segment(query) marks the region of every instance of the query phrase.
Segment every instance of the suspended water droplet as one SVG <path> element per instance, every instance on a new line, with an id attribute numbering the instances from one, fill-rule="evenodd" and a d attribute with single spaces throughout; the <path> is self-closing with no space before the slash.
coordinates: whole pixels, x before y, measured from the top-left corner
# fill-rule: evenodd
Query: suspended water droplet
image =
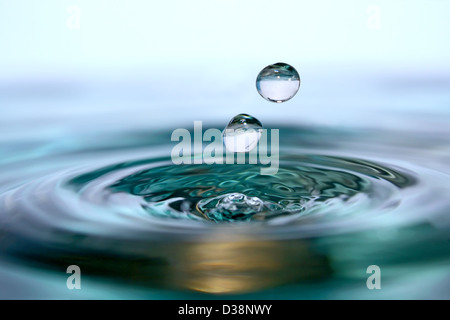
<path id="1" fill-rule="evenodd" d="M 298 72 L 291 65 L 284 63 L 277 63 L 265 67 L 258 75 L 256 81 L 257 92 L 265 99 L 272 102 L 282 103 L 289 100 L 295 96 L 300 86 L 300 78 Z"/>
<path id="2" fill-rule="evenodd" d="M 262 130 L 262 125 L 259 120 L 247 114 L 240 114 L 231 119 L 231 120 L 223 132 L 223 140 L 226 147 L 229 151 L 236 152 L 248 152 L 257 146 L 259 140 L 261 136 Z"/>

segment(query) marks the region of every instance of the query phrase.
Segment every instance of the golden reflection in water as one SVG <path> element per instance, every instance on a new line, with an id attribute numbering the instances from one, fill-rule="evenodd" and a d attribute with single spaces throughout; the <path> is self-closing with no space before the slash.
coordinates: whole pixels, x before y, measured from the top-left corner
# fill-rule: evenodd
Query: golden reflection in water
<path id="1" fill-rule="evenodd" d="M 119 281 L 131 282 L 137 285 L 179 290 L 190 290 L 213 294 L 231 294 L 253 292 L 285 284 L 293 284 L 305 281 L 319 280 L 331 275 L 331 269 L 326 257 L 316 252 L 313 240 L 272 240 L 225 234 L 209 234 L 207 238 L 196 239 L 191 241 L 184 240 L 139 242 L 117 242 L 105 245 L 102 241 L 97 242 L 84 238 L 73 238 L 74 242 L 86 241 L 90 244 L 95 243 L 97 249 L 102 248 L 103 254 L 80 254 L 67 252 L 63 255 L 59 250 L 47 252 L 45 260 L 40 254 L 38 259 L 32 259 L 38 265 L 52 266 L 58 270 L 63 270 L 72 264 L 78 265 L 86 275 L 106 277 Z M 12 237 L 8 237 L 0 243 L 11 251 L 18 242 Z M 106 254 L 114 251 L 127 252 L 127 255 Z"/>
<path id="2" fill-rule="evenodd" d="M 306 242 L 297 240 L 293 241 L 260 241 L 249 239 L 240 239 L 242 240 L 219 242 L 205 242 L 185 244 L 184 249 L 179 255 L 177 260 L 172 265 L 174 273 L 172 279 L 178 286 L 197 291 L 208 293 L 223 294 L 251 292 L 278 285 L 311 279 L 316 279 L 324 277 L 330 273 L 329 265 L 324 257 L 313 253 Z"/>

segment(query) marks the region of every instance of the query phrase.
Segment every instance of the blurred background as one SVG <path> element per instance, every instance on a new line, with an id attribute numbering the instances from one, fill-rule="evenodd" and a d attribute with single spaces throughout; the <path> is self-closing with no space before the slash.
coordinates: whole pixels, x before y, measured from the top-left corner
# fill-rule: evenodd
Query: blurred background
<path id="1" fill-rule="evenodd" d="M 317 128 L 347 128 L 357 135 L 360 129 L 375 131 L 350 146 L 362 155 L 376 155 L 378 150 L 363 149 L 368 137 L 378 142 L 393 141 L 388 156 L 402 150 L 402 160 L 408 160 L 407 146 L 411 145 L 411 156 L 418 165 L 427 165 L 446 174 L 436 185 L 448 185 L 450 98 L 450 0 L 369 0 L 270 1 L 264 0 L 230 1 L 46 0 L 5 0 L 0 2 L 0 152 L 0 192 L 6 191 L 41 176 L 95 159 L 117 140 L 118 152 L 127 161 L 127 142 L 143 149 L 155 129 L 167 133 L 178 127 L 191 128 L 194 120 L 203 120 L 205 126 L 224 127 L 232 117 L 240 113 L 247 113 L 256 117 L 267 127 L 287 126 Z M 251 298 L 373 298 L 424 297 L 428 291 L 432 298 L 448 297 L 448 242 L 441 241 L 448 232 L 448 219 L 441 219 L 443 227 L 422 252 L 429 266 L 415 260 L 416 237 L 407 230 L 399 243 L 410 249 L 404 260 L 393 251 L 385 255 L 386 264 L 393 263 L 388 277 L 397 285 L 374 295 L 363 287 L 367 276 L 361 266 L 374 257 L 382 257 L 390 247 L 383 244 L 382 239 L 396 239 L 396 233 L 372 234 L 365 247 L 364 232 L 357 242 L 353 238 L 325 239 L 326 244 L 295 243 L 284 247 L 271 243 L 253 243 L 247 247 L 209 248 L 208 243 L 172 248 L 179 255 L 174 274 L 181 275 L 179 279 L 169 273 L 169 282 L 190 282 L 185 287 L 214 294 L 214 280 L 222 287 L 221 277 L 207 279 L 191 277 L 190 270 L 198 271 L 197 260 L 214 261 L 215 253 L 239 275 L 231 285 L 242 285 L 241 267 L 267 265 L 269 277 L 263 274 L 262 279 L 276 279 L 284 262 L 294 271 L 306 266 L 320 273 L 331 275 L 330 264 L 339 275 L 330 283 L 253 294 Z M 184 292 L 148 290 L 144 287 L 123 287 L 110 281 L 82 280 L 91 290 L 68 293 L 65 283 L 67 275 L 63 272 L 47 273 L 31 258 L 33 273 L 22 263 L 2 262 L 0 274 L 0 297 L 103 298 L 143 297 L 148 298 L 186 298 Z M 282 104 L 271 103 L 261 98 L 254 87 L 257 75 L 265 66 L 277 62 L 289 63 L 297 69 L 301 78 L 301 88 L 292 100 Z M 310 254 L 310 247 L 321 254 L 327 249 L 327 260 Z M 134 261 L 125 261 L 123 271 L 126 277 Z M 260 277 L 250 278 L 250 287 L 261 285 Z M 347 271 L 346 259 L 356 261 L 354 269 Z M 414 132 L 412 140 L 407 134 L 396 136 L 391 132 Z M 120 140 L 121 131 L 136 133 Z M 325 131 L 317 140 L 335 136 Z M 448 195 L 437 194 L 444 206 Z M 271 265 L 266 257 L 269 252 L 275 256 Z M 76 158 L 76 152 L 85 150 L 87 155 Z M 349 250 L 341 243 L 353 245 L 357 249 Z M 168 134 L 159 138 L 171 142 Z"/>
<path id="2" fill-rule="evenodd" d="M 450 23 L 448 17 L 450 1 L 441 0 L 385 1 L 376 0 L 316 1 L 170 1 L 79 0 L 75 1 L 48 0 L 44 1 L 17 0 L 0 3 L 0 37 L 2 44 L 0 55 L 0 125 L 3 140 L 11 134 L 35 134 L 34 130 L 62 134 L 75 130 L 113 130 L 133 123 L 134 127 L 173 127 L 190 124 L 195 120 L 212 121 L 224 125 L 236 114 L 246 112 L 258 117 L 264 125 L 268 120 L 295 123 L 375 127 L 384 126 L 401 127 L 413 121 L 416 130 L 434 130 L 446 127 L 450 111 Z M 255 78 L 264 66 L 280 61 L 292 64 L 299 72 L 303 83 L 296 98 L 281 106 L 262 100 L 255 90 Z"/>

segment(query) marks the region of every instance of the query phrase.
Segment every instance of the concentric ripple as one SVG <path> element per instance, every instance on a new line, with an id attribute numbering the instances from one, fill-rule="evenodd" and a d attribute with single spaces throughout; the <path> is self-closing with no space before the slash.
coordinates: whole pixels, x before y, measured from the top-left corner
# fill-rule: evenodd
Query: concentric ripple
<path id="1" fill-rule="evenodd" d="M 346 272 L 337 265 L 330 265 L 330 261 L 346 261 L 346 268 L 351 268 L 353 258 L 342 253 L 340 244 L 344 242 L 356 252 L 361 242 L 375 257 L 379 246 L 379 238 L 369 241 L 364 237 L 368 234 L 396 230 L 396 238 L 382 244 L 387 248 L 400 248 L 403 258 L 412 247 L 411 239 L 429 234 L 417 231 L 434 221 L 447 221 L 443 214 L 450 206 L 445 195 L 448 190 L 448 175 L 421 166 L 385 157 L 383 161 L 353 147 L 360 137 L 342 135 L 339 141 L 350 140 L 348 145 L 334 145 L 324 136 L 286 129 L 285 141 L 281 141 L 279 172 L 275 175 L 260 175 L 260 165 L 174 165 L 166 155 L 171 153 L 154 143 L 147 152 L 145 143 L 132 145 L 116 143 L 94 155 L 95 146 L 79 143 L 80 149 L 56 155 L 47 155 L 64 168 L 36 176 L 29 181 L 9 188 L 0 194 L 0 233 L 2 256 L 51 268 L 74 264 L 81 265 L 87 274 L 118 278 L 124 280 L 134 279 L 140 284 L 215 293 L 232 293 L 247 292 L 304 279 L 325 279 L 333 273 Z M 397 250 L 382 255 L 392 263 L 398 258 Z M 446 256 L 441 245 L 434 246 L 436 257 Z M 430 245 L 443 234 L 436 231 L 428 240 Z M 73 154 L 81 161 L 77 167 L 73 165 Z M 303 137 L 302 145 L 297 144 L 296 135 Z M 421 259 L 424 255 L 411 255 L 411 259 Z M 411 238 L 410 227 L 418 228 Z M 47 164 L 48 157 L 38 161 Z M 372 143 L 372 149 L 382 145 Z"/>
<path id="2" fill-rule="evenodd" d="M 62 235 L 80 232 L 84 234 L 143 239 L 167 233 L 178 236 L 209 234 L 218 228 L 233 228 L 233 232 L 281 238 L 290 237 L 300 238 L 359 230 L 367 226 L 374 227 L 377 222 L 383 222 L 379 217 L 387 211 L 404 210 L 414 203 L 405 200 L 417 183 L 417 175 L 405 169 L 360 159 L 318 155 L 300 155 L 284 154 L 280 159 L 280 167 L 277 175 L 260 175 L 260 165 L 173 165 L 169 158 L 154 158 L 118 163 L 81 172 L 63 172 L 45 177 L 0 196 L 0 202 L 11 215 L 23 219 L 21 224 L 10 225 L 12 229 L 26 229 L 28 234 L 41 231 L 48 237 L 48 228 L 59 230 Z M 417 188 L 413 193 L 417 197 L 426 196 L 423 188 Z"/>
<path id="3" fill-rule="evenodd" d="M 129 204 L 127 210 L 132 210 L 137 215 L 145 213 L 152 217 L 163 219 L 177 219 L 202 220 L 218 222 L 269 221 L 276 223 L 295 223 L 301 221 L 315 213 L 322 219 L 332 219 L 346 215 L 357 214 L 364 210 L 376 210 L 398 202 L 400 190 L 414 184 L 415 179 L 410 175 L 372 163 L 350 159 L 318 156 L 291 156 L 284 159 L 277 175 L 261 175 L 259 166 L 243 165 L 184 165 L 162 164 L 144 169 L 135 170 L 136 163 L 121 164 L 110 170 L 101 169 L 78 176 L 65 183 L 64 187 L 78 193 L 83 198 L 95 199 L 96 203 L 103 207 L 118 206 L 122 203 Z"/>

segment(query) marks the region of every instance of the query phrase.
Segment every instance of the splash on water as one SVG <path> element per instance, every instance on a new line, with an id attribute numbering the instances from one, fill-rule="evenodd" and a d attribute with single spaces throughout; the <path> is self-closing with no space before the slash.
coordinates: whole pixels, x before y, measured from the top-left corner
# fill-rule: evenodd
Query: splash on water
<path id="1" fill-rule="evenodd" d="M 416 269 L 440 274 L 439 262 L 450 258 L 445 240 L 448 229 L 449 192 L 448 175 L 411 163 L 405 166 L 399 157 L 391 157 L 395 142 L 377 134 L 292 129 L 281 126 L 280 168 L 276 175 L 261 175 L 259 165 L 211 165 L 205 164 L 175 165 L 170 161 L 169 132 L 120 134 L 99 140 L 89 137 L 74 144 L 67 151 L 49 148 L 38 156 L 28 143 L 20 162 L 2 165 L 9 168 L 0 178 L 0 237 L 2 265 L 0 269 L 0 280 L 8 290 L 18 287 L 7 283 L 17 272 L 37 280 L 44 270 L 54 287 L 64 286 L 66 279 L 60 277 L 69 265 L 77 265 L 81 268 L 85 283 L 95 287 L 97 277 L 115 284 L 124 297 L 145 297 L 158 288 L 171 289 L 169 297 L 175 297 L 181 291 L 235 294 L 273 288 L 273 293 L 282 294 L 278 286 L 285 284 L 294 285 L 294 289 L 285 291 L 287 297 L 303 297 L 300 288 L 313 279 L 320 281 L 323 291 L 316 288 L 315 296 L 323 296 L 336 289 L 346 297 L 360 297 L 368 294 L 365 284 L 365 267 L 374 264 L 381 265 L 384 274 L 393 275 L 400 268 L 413 276 Z M 405 157 L 419 161 L 424 153 L 421 143 L 416 149 L 411 145 Z M 106 297 L 108 291 L 82 290 L 86 297 Z M 39 291 L 39 296 L 51 296 L 54 289 L 50 284 Z M 20 284 L 31 291 L 40 284 L 34 280 Z M 396 284 L 384 281 L 383 293 Z M 416 141 L 411 137 L 398 137 L 399 141 Z M 373 150 L 384 157 L 382 161 L 373 156 Z M 71 294 L 64 289 L 58 296 L 66 297 Z M 26 166 L 35 170 L 23 172 Z M 143 286 L 152 288 L 138 292 Z M 20 273 L 18 267 L 27 269 Z"/>

